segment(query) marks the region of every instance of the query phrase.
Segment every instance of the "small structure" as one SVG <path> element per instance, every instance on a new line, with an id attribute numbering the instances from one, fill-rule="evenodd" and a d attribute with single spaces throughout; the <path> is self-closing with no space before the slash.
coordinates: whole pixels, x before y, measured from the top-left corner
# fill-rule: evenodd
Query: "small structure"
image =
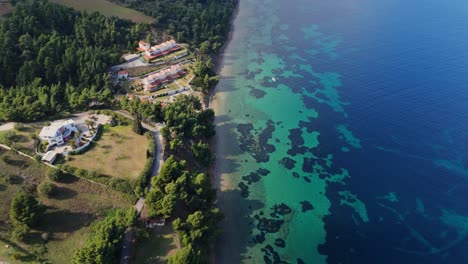
<path id="1" fill-rule="evenodd" d="M 122 79 L 128 79 L 128 71 L 122 70 L 120 71 L 118 71 L 117 76 L 117 77 L 119 80 Z"/>
<path id="2" fill-rule="evenodd" d="M 156 217 L 158 218 L 145 219 L 145 224 L 147 228 L 152 228 L 161 227 L 165 225 L 165 219 L 162 217 Z"/>
<path id="3" fill-rule="evenodd" d="M 54 151 L 49 151 L 47 152 L 46 152 L 44 156 L 41 159 L 41 161 L 46 162 L 50 164 L 54 164 L 52 163 L 54 162 L 56 158 L 58 153 Z"/>
<path id="4" fill-rule="evenodd" d="M 70 119 L 68 120 L 60 120 L 52 122 L 49 126 L 43 127 L 39 135 L 40 140 L 48 141 L 50 147 L 54 145 L 61 145 L 68 141 L 71 137 L 73 132 L 79 132 L 75 126 L 75 122 Z"/>
<path id="5" fill-rule="evenodd" d="M 139 43 L 139 48 L 138 46 L 137 50 L 142 51 L 148 51 L 146 50 L 150 49 L 150 44 L 142 40 Z"/>

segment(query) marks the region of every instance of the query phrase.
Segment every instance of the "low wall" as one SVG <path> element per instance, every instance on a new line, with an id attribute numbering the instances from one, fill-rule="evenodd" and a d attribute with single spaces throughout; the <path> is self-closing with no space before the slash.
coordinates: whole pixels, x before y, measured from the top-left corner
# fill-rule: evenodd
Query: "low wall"
<path id="1" fill-rule="evenodd" d="M 100 125 L 98 125 L 98 126 L 95 133 L 91 139 L 85 144 L 84 145 L 72 150 L 68 151 L 62 152 L 62 155 L 66 156 L 66 155 L 80 152 L 80 151 L 84 150 L 88 147 L 90 146 L 90 145 L 99 134 L 102 126 Z"/>

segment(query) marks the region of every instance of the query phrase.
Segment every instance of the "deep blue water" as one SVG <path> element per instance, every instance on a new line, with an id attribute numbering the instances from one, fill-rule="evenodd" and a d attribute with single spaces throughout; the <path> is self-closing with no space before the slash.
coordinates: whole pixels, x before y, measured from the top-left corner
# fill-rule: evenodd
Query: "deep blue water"
<path id="1" fill-rule="evenodd" d="M 254 55 L 235 54 L 236 47 L 248 47 L 267 62 L 246 66 L 250 72 L 258 68 L 264 70 L 252 81 L 246 74 L 237 76 L 237 84 L 232 84 L 232 78 L 221 80 L 220 87 L 236 87 L 236 101 L 248 83 L 267 93 L 255 106 L 227 104 L 225 114 L 233 119 L 232 124 L 249 123 L 263 130 L 266 120 L 290 122 L 275 112 L 273 104 L 262 107 L 262 101 L 274 100 L 274 97 L 299 98 L 304 102 L 289 114 L 296 124 L 284 129 L 299 129 L 307 142 L 306 126 L 320 133 L 317 146 L 300 155 L 288 155 L 303 167 L 301 176 L 310 173 L 314 186 L 314 176 L 302 163 L 304 158 L 318 159 L 333 154 L 332 166 L 320 165 L 331 174 L 344 168 L 351 176 L 339 182 L 328 181 L 325 193 L 321 192 L 330 202 L 329 213 L 323 216 L 326 240 L 315 247 L 314 239 L 320 241 L 318 237 L 293 237 L 297 233 L 306 233 L 315 228 L 316 215 L 297 222 L 288 218 L 282 228 L 289 230 L 270 235 L 286 239 L 286 248 L 275 248 L 284 262 L 297 263 L 299 257 L 306 263 L 322 263 L 305 249 L 293 250 L 290 242 L 310 243 L 310 249 L 326 256 L 326 263 L 468 263 L 468 2 L 460 0 L 449 1 L 423 0 L 408 1 L 398 0 L 321 0 L 266 1 L 250 2 L 240 8 L 255 8 L 256 19 L 237 23 L 243 33 L 233 39 L 231 46 L 234 64 Z M 265 209 L 280 202 L 272 197 L 275 183 L 268 182 L 275 176 L 266 176 L 261 188 L 248 185 L 254 194 L 245 199 L 244 203 L 263 202 Z M 276 169 L 277 160 L 269 161 L 249 160 L 247 164 L 233 170 L 236 179 L 259 166 L 284 174 L 284 170 Z M 269 142 L 277 147 L 270 154 L 270 159 L 285 146 L 278 124 Z M 270 77 L 265 71 L 270 68 L 297 73 L 302 77 L 285 77 L 277 70 L 275 83 L 264 84 Z M 354 194 L 346 201 L 353 203 L 358 198 L 368 217 L 367 221 L 358 207 L 343 205 L 344 191 Z M 285 195 L 282 201 L 294 210 L 296 201 L 309 194 L 305 193 L 297 199 Z M 235 107 L 259 114 L 240 119 Z M 350 140 L 337 128 L 343 125 L 353 134 Z M 312 116 L 314 111 L 319 116 L 305 125 L 299 121 Z M 272 62 L 267 59 L 272 53 L 281 59 Z M 323 200 L 310 197 L 309 201 L 315 205 Z M 289 95 L 279 91 L 282 85 L 288 88 Z M 297 145 L 291 137 L 287 148 Z M 323 73 L 335 75 L 324 81 Z M 301 192 L 292 181 L 290 186 Z M 288 183 L 285 179 L 282 183 L 287 190 Z M 330 177 L 317 175 L 317 180 Z M 249 212 L 252 220 L 257 212 Z M 255 242 L 249 248 L 255 252 Z M 245 257 L 244 262 L 254 262 Z M 352 139 L 360 141 L 353 145 Z M 269 18 L 275 22 L 266 23 Z M 259 230 L 252 228 L 254 234 Z"/>
<path id="2" fill-rule="evenodd" d="M 468 29 L 468 1 L 385 1 L 324 1 L 320 3 L 305 1 L 296 4 L 309 7 L 301 12 L 304 19 L 320 25 L 321 31 L 339 35 L 344 42 L 336 51 L 342 54 L 333 64 L 326 61 L 318 67 L 340 73 L 343 77 L 339 91 L 344 101 L 351 103 L 346 108 L 347 122 L 364 147 L 348 155 L 338 154 L 334 164 L 347 168 L 353 176 L 346 186 L 365 202 L 371 221 L 365 225 L 355 226 L 349 225 L 349 213 L 338 205 L 332 206 L 332 215 L 326 220 L 327 242 L 321 249 L 328 255 L 328 263 L 468 263 L 467 222 L 458 223 L 454 228 L 440 222 L 441 210 L 449 210 L 458 215 L 468 215 L 468 158 Z M 389 203 L 375 198 L 390 191 L 397 194 L 399 202 Z M 445 160 L 462 171 L 436 166 L 436 160 Z M 425 216 L 416 210 L 416 198 L 424 202 Z M 418 239 L 419 234 L 434 247 L 434 253 L 430 253 L 430 248 Z M 395 212 L 378 204 L 381 203 L 393 208 Z M 286 14 L 288 5 L 283 5 Z M 392 151 L 383 151 L 378 147 L 387 149 Z M 456 239 L 462 240 L 452 245 Z"/>

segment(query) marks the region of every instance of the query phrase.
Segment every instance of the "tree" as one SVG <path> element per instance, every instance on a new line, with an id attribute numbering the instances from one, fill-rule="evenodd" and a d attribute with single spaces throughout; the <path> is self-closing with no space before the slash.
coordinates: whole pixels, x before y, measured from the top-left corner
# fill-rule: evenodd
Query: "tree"
<path id="1" fill-rule="evenodd" d="M 211 46 L 211 43 L 209 41 L 205 41 L 201 43 L 200 47 L 200 51 L 203 53 L 207 53 L 209 50 Z"/>
<path id="2" fill-rule="evenodd" d="M 135 113 L 134 118 L 132 125 L 132 130 L 136 133 L 140 135 L 142 135 L 144 132 L 144 130 L 141 123 L 141 118 L 140 114 L 136 114 Z"/>
<path id="3" fill-rule="evenodd" d="M 43 208 L 33 196 L 23 191 L 19 191 L 21 192 L 16 193 L 12 201 L 10 211 L 10 219 L 16 224 L 24 224 L 29 227 L 34 225 L 43 212 Z"/>
<path id="4" fill-rule="evenodd" d="M 91 236 L 89 236 L 84 246 L 76 251 L 73 257 L 73 263 L 78 264 L 107 264 L 114 263 L 121 249 L 120 244 L 123 239 L 126 228 L 133 227 L 137 218 L 137 213 L 133 208 L 128 210 L 117 210 L 113 211 L 101 221 L 99 222 L 93 227 Z"/>
<path id="5" fill-rule="evenodd" d="M 54 196 L 57 190 L 57 186 L 51 183 L 47 182 L 42 182 L 42 183 L 38 185 L 37 190 L 40 194 L 50 198 L 50 197 Z"/>
<path id="6" fill-rule="evenodd" d="M 177 137 L 175 138 L 169 142 L 170 148 L 172 150 L 176 151 L 183 147 L 184 145 L 184 143 L 182 139 L 180 138 L 182 137 Z"/>
<path id="7" fill-rule="evenodd" d="M 63 180 L 64 176 L 64 174 L 62 170 L 58 169 L 50 169 L 47 175 L 49 179 L 53 180 L 51 181 L 59 182 Z"/>
<path id="8" fill-rule="evenodd" d="M 26 224 L 20 223 L 16 224 L 15 224 L 14 228 L 11 233 L 12 239 L 19 242 L 20 241 L 22 241 L 25 237 L 28 232 L 29 234 L 30 229 L 29 228 Z"/>
<path id="9" fill-rule="evenodd" d="M 170 264 L 178 264 L 185 263 L 196 264 L 205 263 L 202 257 L 201 256 L 201 252 L 199 251 L 194 250 L 194 249 L 191 244 L 182 248 L 169 258 L 167 263 Z"/>
<path id="10" fill-rule="evenodd" d="M 209 145 L 200 141 L 197 143 L 192 145 L 191 147 L 192 153 L 193 151 L 194 156 L 202 165 L 207 166 L 211 163 L 212 159 L 211 154 L 209 147 Z"/>

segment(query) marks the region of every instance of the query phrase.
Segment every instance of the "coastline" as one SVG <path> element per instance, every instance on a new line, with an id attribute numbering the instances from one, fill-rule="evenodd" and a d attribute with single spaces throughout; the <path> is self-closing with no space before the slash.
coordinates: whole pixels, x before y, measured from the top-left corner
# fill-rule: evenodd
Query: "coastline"
<path id="1" fill-rule="evenodd" d="M 220 129 L 220 125 L 223 121 L 219 119 L 219 114 L 223 109 L 225 97 L 220 92 L 221 79 L 216 85 L 204 98 L 203 103 L 206 108 L 212 108 L 215 113 L 215 119 L 214 123 L 216 127 L 216 135 L 209 141 L 210 150 L 215 160 L 208 169 L 212 186 L 216 190 L 217 202 L 216 206 L 222 211 L 226 218 L 219 224 L 220 234 L 218 240 L 212 249 L 209 259 L 210 263 L 218 263 L 222 255 L 224 260 L 228 259 L 232 261 L 240 260 L 240 255 L 234 250 L 225 250 L 232 245 L 223 240 L 223 233 L 230 232 L 229 226 L 226 222 L 227 218 L 232 220 L 232 215 L 241 214 L 242 209 L 238 206 L 233 206 L 238 202 L 235 196 L 224 194 L 227 191 L 236 189 L 231 179 L 223 177 L 218 160 L 217 154 L 226 153 L 224 150 L 227 146 L 225 144 L 221 145 L 219 143 L 224 134 Z M 215 66 L 215 73 L 222 78 L 226 74 L 230 75 L 230 70 L 225 67 L 226 61 L 226 51 L 232 40 L 235 28 L 234 23 L 239 14 L 240 5 L 240 1 L 236 0 L 235 7 L 230 22 L 230 29 L 225 42 L 218 52 L 211 57 Z M 233 252 L 227 256 L 226 252 Z M 219 254 L 221 250 L 223 254 Z M 224 243 L 219 242 L 224 241 Z"/>

